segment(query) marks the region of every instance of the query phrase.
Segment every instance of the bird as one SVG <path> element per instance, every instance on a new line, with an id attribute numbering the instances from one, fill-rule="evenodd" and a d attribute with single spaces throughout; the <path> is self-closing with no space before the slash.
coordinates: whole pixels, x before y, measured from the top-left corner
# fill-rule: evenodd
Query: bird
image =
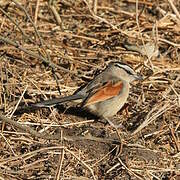
<path id="1" fill-rule="evenodd" d="M 82 108 L 86 109 L 97 116 L 101 118 L 106 119 L 113 128 L 117 126 L 109 119 L 112 117 L 123 107 L 126 102 L 129 95 L 130 83 L 136 80 L 143 80 L 143 76 L 135 72 L 132 67 L 125 63 L 120 61 L 115 61 L 109 63 L 105 69 L 100 73 L 96 75 L 93 79 L 86 84 L 77 89 L 72 95 L 61 97 L 43 101 L 32 105 L 39 108 L 44 107 L 50 107 L 66 102 L 73 101 L 79 104 Z"/>

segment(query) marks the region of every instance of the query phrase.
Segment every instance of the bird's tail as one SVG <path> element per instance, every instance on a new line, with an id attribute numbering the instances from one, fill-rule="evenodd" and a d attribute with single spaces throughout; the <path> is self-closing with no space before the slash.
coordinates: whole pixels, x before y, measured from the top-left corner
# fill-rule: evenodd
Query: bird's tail
<path id="1" fill-rule="evenodd" d="M 83 99 L 82 95 L 76 94 L 68 96 L 52 99 L 43 101 L 32 105 L 32 106 L 37 107 L 51 107 L 56 105 L 59 104 L 70 101 L 81 99 Z"/>

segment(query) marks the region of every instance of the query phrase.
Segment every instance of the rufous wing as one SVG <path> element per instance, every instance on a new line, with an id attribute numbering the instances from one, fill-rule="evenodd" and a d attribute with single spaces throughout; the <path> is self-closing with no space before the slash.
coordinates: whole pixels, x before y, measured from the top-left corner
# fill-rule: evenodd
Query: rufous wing
<path id="1" fill-rule="evenodd" d="M 105 85 L 97 90 L 96 91 L 93 95 L 88 98 L 84 105 L 85 106 L 91 105 L 99 102 L 104 101 L 118 95 L 121 91 L 123 87 L 123 85 L 122 81 L 119 81 L 115 83 L 111 82 L 106 83 Z"/>

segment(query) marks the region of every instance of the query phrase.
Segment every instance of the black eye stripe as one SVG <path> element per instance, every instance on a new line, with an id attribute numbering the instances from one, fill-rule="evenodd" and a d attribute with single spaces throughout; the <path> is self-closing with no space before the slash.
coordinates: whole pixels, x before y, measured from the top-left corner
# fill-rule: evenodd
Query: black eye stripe
<path id="1" fill-rule="evenodd" d="M 133 75 L 133 73 L 132 72 L 128 70 L 123 68 L 128 74 Z"/>

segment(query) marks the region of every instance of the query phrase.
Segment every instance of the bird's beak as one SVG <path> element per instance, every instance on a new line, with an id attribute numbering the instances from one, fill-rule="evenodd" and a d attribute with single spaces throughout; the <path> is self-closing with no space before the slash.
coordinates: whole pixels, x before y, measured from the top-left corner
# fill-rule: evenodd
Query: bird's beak
<path id="1" fill-rule="evenodd" d="M 134 77 L 136 80 L 143 80 L 144 79 L 142 75 L 140 74 L 135 74 Z"/>

